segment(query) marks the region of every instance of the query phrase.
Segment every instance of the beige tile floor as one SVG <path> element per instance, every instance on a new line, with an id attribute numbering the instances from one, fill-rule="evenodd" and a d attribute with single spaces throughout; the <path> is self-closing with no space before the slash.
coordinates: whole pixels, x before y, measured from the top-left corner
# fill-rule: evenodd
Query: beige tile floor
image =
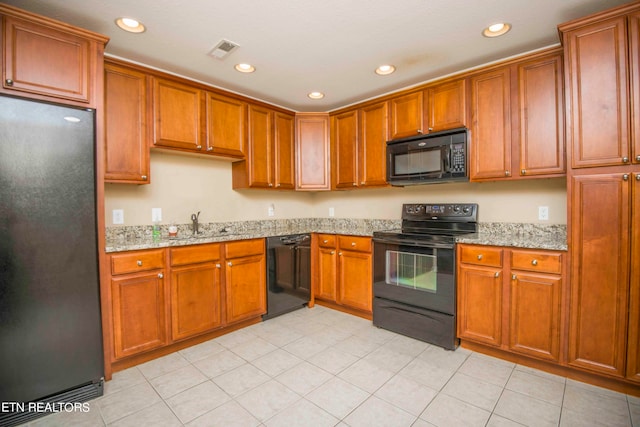
<path id="1" fill-rule="evenodd" d="M 117 373 L 106 385 L 104 396 L 93 401 L 89 412 L 55 414 L 32 422 L 29 426 L 243 426 L 355 426 L 434 426 L 640 426 L 640 399 L 549 374 L 459 348 L 452 352 L 374 327 L 369 321 L 321 307 L 296 311 Z"/>

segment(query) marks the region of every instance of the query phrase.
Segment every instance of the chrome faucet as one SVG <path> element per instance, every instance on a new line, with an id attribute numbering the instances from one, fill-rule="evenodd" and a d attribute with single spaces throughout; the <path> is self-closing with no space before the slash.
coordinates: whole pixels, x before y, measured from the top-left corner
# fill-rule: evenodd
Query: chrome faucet
<path id="1" fill-rule="evenodd" d="M 199 234 L 198 227 L 198 221 L 200 213 L 199 211 L 197 214 L 192 214 L 191 216 L 193 231 L 193 235 L 195 235 Z"/>

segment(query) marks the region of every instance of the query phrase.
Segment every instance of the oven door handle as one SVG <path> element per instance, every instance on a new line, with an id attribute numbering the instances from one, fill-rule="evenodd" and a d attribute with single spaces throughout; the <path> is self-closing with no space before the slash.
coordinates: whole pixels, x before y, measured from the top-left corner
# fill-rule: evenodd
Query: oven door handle
<path id="1" fill-rule="evenodd" d="M 374 236 L 373 241 L 374 243 L 391 244 L 395 244 L 403 246 L 407 246 L 429 248 L 436 248 L 453 249 L 455 244 L 451 244 L 431 242 L 425 242 L 405 241 L 400 239 L 380 238 L 375 238 Z"/>
<path id="2" fill-rule="evenodd" d="M 390 306 L 385 306 L 387 307 L 382 307 L 388 310 L 404 312 L 412 314 L 417 314 L 424 317 L 428 318 L 439 323 L 441 323 L 441 319 L 430 315 L 425 312 L 422 309 L 418 312 L 413 310 L 405 309 L 400 307 Z"/>

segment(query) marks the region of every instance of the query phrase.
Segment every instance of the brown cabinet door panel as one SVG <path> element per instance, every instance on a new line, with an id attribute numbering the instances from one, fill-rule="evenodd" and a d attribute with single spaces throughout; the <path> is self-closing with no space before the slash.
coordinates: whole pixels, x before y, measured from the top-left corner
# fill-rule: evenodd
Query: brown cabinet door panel
<path id="1" fill-rule="evenodd" d="M 212 263 L 192 266 L 172 269 L 171 276 L 171 305 L 172 327 L 172 340 L 178 340 L 211 330 L 222 326 L 221 303 L 221 268 Z"/>
<path id="2" fill-rule="evenodd" d="M 322 299 L 335 302 L 336 298 L 337 262 L 337 252 L 335 248 L 330 248 L 320 247 L 318 251 L 318 278 L 314 292 L 316 298 Z"/>
<path id="3" fill-rule="evenodd" d="M 560 276 L 544 275 L 537 275 L 513 271 L 511 279 L 511 293 L 509 339 L 509 350 L 516 352 L 555 362 L 559 362 L 560 342 L 560 317 L 562 280 Z"/>
<path id="4" fill-rule="evenodd" d="M 245 102 L 232 98 L 208 92 L 206 94 L 207 116 L 206 124 L 207 126 L 207 153 L 233 156 L 244 157 L 245 153 L 246 135 L 246 115 L 247 107 Z"/>
<path id="5" fill-rule="evenodd" d="M 624 164 L 623 157 L 629 157 L 628 115 L 629 101 L 627 75 L 627 31 L 625 16 L 602 21 L 565 33 L 565 61 L 569 87 L 567 102 L 569 104 L 567 121 L 570 125 L 569 143 L 572 148 L 572 156 L 571 163 L 573 168 Z"/>
<path id="6" fill-rule="evenodd" d="M 277 189 L 295 189 L 295 117 L 289 114 L 274 112 L 274 149 L 273 156 L 275 183 Z"/>
<path id="7" fill-rule="evenodd" d="M 358 169 L 359 165 L 358 158 L 358 113 L 356 109 L 348 112 L 332 117 L 331 135 L 332 157 L 333 188 L 352 188 L 358 186 Z"/>
<path id="8" fill-rule="evenodd" d="M 313 114 L 297 113 L 296 120 L 296 190 L 331 190 L 330 167 L 330 153 L 329 118 L 328 114 Z"/>
<path id="9" fill-rule="evenodd" d="M 627 377 L 632 380 L 640 383 L 640 172 L 633 174 L 632 189 L 632 223 L 631 268 L 631 280 L 630 295 L 629 318 L 629 337 L 628 346 Z"/>
<path id="10" fill-rule="evenodd" d="M 623 174 L 573 176 L 570 183 L 571 205 L 571 302 L 569 348 L 569 364 L 602 373 L 617 376 L 624 376 L 627 330 L 629 291 L 629 206 L 630 184 Z"/>
<path id="11" fill-rule="evenodd" d="M 337 287 L 338 287 L 337 303 L 343 305 L 369 312 L 372 310 L 372 257 L 371 253 L 366 253 L 342 250 L 338 254 L 338 270 L 339 274 Z"/>
<path id="12" fill-rule="evenodd" d="M 150 273 L 133 276 L 114 277 L 111 282 L 111 290 L 114 345 L 114 358 L 118 359 L 163 346 L 167 343 L 166 336 L 166 318 L 164 280 L 156 273 Z"/>
<path id="13" fill-rule="evenodd" d="M 141 72 L 106 63 L 105 70 L 105 180 L 111 182 L 130 181 L 136 183 L 149 183 L 149 144 L 147 114 L 147 75 Z"/>
<path id="14" fill-rule="evenodd" d="M 505 178 L 512 176 L 511 165 L 511 146 L 512 142 L 511 127 L 511 84 L 510 69 L 507 67 L 471 77 L 472 104 L 471 109 L 472 117 L 471 132 L 469 144 L 470 150 L 470 180 Z"/>
<path id="15" fill-rule="evenodd" d="M 631 91 L 631 135 L 631 159 L 633 163 L 640 164 L 640 12 L 636 12 L 628 17 L 629 29 L 629 51 Z"/>
<path id="16" fill-rule="evenodd" d="M 426 90 L 427 106 L 426 110 L 428 115 L 427 123 L 429 132 L 435 132 L 462 127 L 466 125 L 466 106 L 465 79 L 455 81 L 441 84 L 431 87 Z"/>
<path id="17" fill-rule="evenodd" d="M 395 139 L 425 133 L 423 125 L 423 91 L 418 91 L 394 98 L 389 101 L 390 105 L 390 123 L 391 139 Z"/>
<path id="18" fill-rule="evenodd" d="M 227 322 L 231 323 L 259 316 L 266 313 L 266 266 L 264 255 L 231 259 L 227 259 L 227 263 L 225 267 L 226 289 L 226 304 Z"/>
<path id="19" fill-rule="evenodd" d="M 519 174 L 523 176 L 557 174 L 565 173 L 565 149 L 562 56 L 559 54 L 518 65 L 518 73 L 520 128 L 520 169 Z"/>
<path id="20" fill-rule="evenodd" d="M 359 137 L 359 156 L 360 162 L 358 166 L 359 180 L 359 185 L 368 187 L 377 186 L 387 186 L 386 177 L 386 144 L 389 139 L 388 116 L 388 102 L 383 102 L 360 109 L 359 126 L 360 124 Z"/>
<path id="21" fill-rule="evenodd" d="M 257 187 L 268 188 L 273 186 L 272 152 L 273 148 L 272 121 L 272 112 L 268 109 L 254 105 L 250 105 L 248 112 L 249 130 L 248 137 L 249 141 L 248 146 L 249 154 L 248 154 L 249 184 L 252 187 Z"/>
<path id="22" fill-rule="evenodd" d="M 202 91 L 192 86 L 158 78 L 154 78 L 153 91 L 154 133 L 153 141 L 156 146 L 185 149 L 196 151 L 202 151 L 201 132 L 202 106 L 201 107 Z"/>
<path id="23" fill-rule="evenodd" d="M 458 280 L 458 338 L 465 338 L 499 347 L 502 342 L 502 310 L 503 278 L 501 269 L 489 268 L 481 268 L 466 266 L 460 266 Z"/>

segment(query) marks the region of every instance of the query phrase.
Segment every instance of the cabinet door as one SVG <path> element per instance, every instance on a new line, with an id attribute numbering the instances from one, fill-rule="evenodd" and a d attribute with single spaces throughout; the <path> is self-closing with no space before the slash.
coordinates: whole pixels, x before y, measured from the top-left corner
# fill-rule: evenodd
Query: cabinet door
<path id="1" fill-rule="evenodd" d="M 167 343 L 166 336 L 166 314 L 164 280 L 161 274 L 156 272 L 111 278 L 111 287 L 114 343 L 114 358 L 118 359 L 163 346 Z"/>
<path id="2" fill-rule="evenodd" d="M 464 127 L 466 123 L 465 80 L 459 80 L 431 87 L 426 90 L 426 99 L 427 105 L 425 109 L 427 115 L 428 131 L 433 132 Z"/>
<path id="3" fill-rule="evenodd" d="M 388 118 L 388 102 L 382 102 L 366 107 L 360 108 L 359 127 L 359 163 L 358 167 L 359 177 L 359 185 L 368 187 L 379 186 L 387 186 L 386 177 L 386 144 L 389 139 Z"/>
<path id="4" fill-rule="evenodd" d="M 520 176 L 561 174 L 565 173 L 565 151 L 562 59 L 560 53 L 552 56 L 524 63 L 518 65 L 518 96 L 520 120 L 520 172 Z"/>
<path id="5" fill-rule="evenodd" d="M 571 178 L 569 191 L 571 211 L 571 280 L 569 346 L 569 364 L 575 366 L 615 376 L 623 376 L 627 338 L 629 267 L 629 194 L 630 182 L 621 174 L 602 174 L 596 175 L 575 176 Z"/>
<path id="6" fill-rule="evenodd" d="M 154 135 L 153 141 L 156 146 L 163 147 L 186 149 L 194 151 L 202 150 L 201 133 L 201 126 L 202 110 L 201 103 L 202 91 L 194 87 L 164 79 L 154 78 L 153 91 Z"/>
<path id="7" fill-rule="evenodd" d="M 565 59 L 568 89 L 567 104 L 567 120 L 569 124 L 569 142 L 571 149 L 571 163 L 574 168 L 623 164 L 623 157 L 629 160 L 628 109 L 629 104 L 627 74 L 627 33 L 625 16 L 594 23 L 564 34 Z"/>
<path id="8" fill-rule="evenodd" d="M 640 70 L 640 11 L 632 14 L 628 17 L 629 29 L 629 51 L 631 90 L 632 101 L 630 106 L 631 110 L 631 158 L 634 163 L 640 164 Z"/>
<path id="9" fill-rule="evenodd" d="M 296 118 L 296 190 L 331 190 L 330 169 L 330 150 L 329 127 L 329 119 L 328 114 L 304 113 L 297 113 Z"/>
<path id="10" fill-rule="evenodd" d="M 228 259 L 225 267 L 226 289 L 226 311 L 228 323 L 235 322 L 259 316 L 266 313 L 266 266 L 264 254 L 260 255 L 241 258 Z"/>
<path id="11" fill-rule="evenodd" d="M 640 382 L 640 171 L 634 174 L 632 184 L 632 223 L 631 269 L 630 303 L 629 312 L 629 337 L 627 363 L 627 377 L 635 381 Z"/>
<path id="12" fill-rule="evenodd" d="M 513 271 L 511 278 L 511 291 L 509 341 L 509 350 L 516 352 L 556 362 L 559 362 L 560 334 L 560 317 L 562 280 L 559 276 L 537 274 Z"/>
<path id="13" fill-rule="evenodd" d="M 332 117 L 331 136 L 332 159 L 333 187 L 338 189 L 343 188 L 352 188 L 358 186 L 358 118 L 357 109 Z"/>
<path id="14" fill-rule="evenodd" d="M 458 319 L 458 337 L 472 340 L 496 346 L 500 346 L 502 342 L 502 299 L 503 289 L 502 285 L 503 279 L 501 270 L 493 268 L 480 268 L 463 265 L 459 267 L 458 284 L 458 305 L 457 309 Z"/>
<path id="15" fill-rule="evenodd" d="M 248 157 L 247 161 L 249 182 L 249 186 L 266 188 L 273 187 L 272 150 L 273 150 L 272 129 L 272 114 L 271 110 L 255 105 L 249 105 L 248 112 L 249 129 L 248 136 Z"/>
<path id="16" fill-rule="evenodd" d="M 470 180 L 505 178 L 511 176 L 511 97 L 510 68 L 502 68 L 497 70 L 474 76 L 471 79 L 472 103 L 471 107 L 472 117 L 472 128 L 470 146 Z"/>
<path id="17" fill-rule="evenodd" d="M 273 153 L 275 185 L 276 189 L 295 189 L 295 119 L 293 115 L 278 112 L 274 112 L 274 151 Z"/>
<path id="18" fill-rule="evenodd" d="M 221 288 L 221 264 L 207 263 L 176 268 L 172 268 L 171 277 L 171 297 L 172 339 L 178 340 L 214 329 L 223 325 L 221 310 L 222 301 Z"/>
<path id="19" fill-rule="evenodd" d="M 244 157 L 245 153 L 246 129 L 246 103 L 236 99 L 208 92 L 206 94 L 207 116 L 206 125 L 207 131 L 206 150 L 208 153 L 232 156 L 237 157 Z"/>
<path id="20" fill-rule="evenodd" d="M 353 308 L 363 310 L 370 313 L 372 309 L 372 257 L 371 253 L 359 252 L 344 250 L 340 250 L 338 258 L 338 274 L 337 289 L 338 287 L 337 303 L 343 305 Z"/>
<path id="21" fill-rule="evenodd" d="M 149 146 L 147 122 L 147 74 L 113 64 L 105 63 L 105 72 L 105 182 L 129 182 L 141 184 L 149 183 Z"/>
<path id="22" fill-rule="evenodd" d="M 337 252 L 335 248 L 320 247 L 318 251 L 318 278 L 314 292 L 315 298 L 336 302 L 336 297 L 337 264 Z"/>
<path id="23" fill-rule="evenodd" d="M 89 40 L 74 34 L 5 15 L 4 19 L 2 59 L 3 71 L 3 89 L 37 94 L 84 103 L 90 103 L 92 95 L 91 90 L 94 76 L 97 53 Z"/>
<path id="24" fill-rule="evenodd" d="M 423 91 L 418 91 L 389 100 L 391 113 L 390 117 L 391 139 L 406 137 L 423 133 Z"/>

